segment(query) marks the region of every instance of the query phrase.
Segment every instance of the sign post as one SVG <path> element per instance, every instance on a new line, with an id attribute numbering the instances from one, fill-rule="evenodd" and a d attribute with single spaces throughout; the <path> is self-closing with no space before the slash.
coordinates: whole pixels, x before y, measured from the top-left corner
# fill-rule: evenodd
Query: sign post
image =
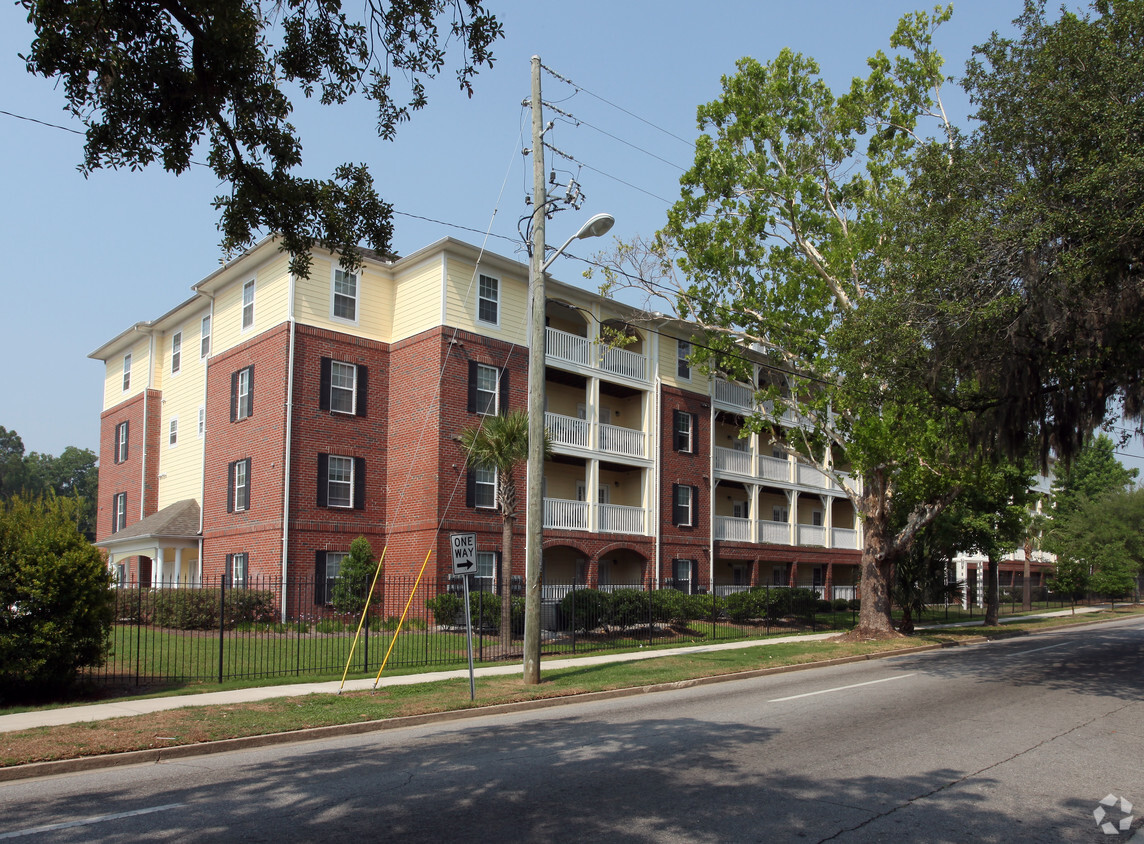
<path id="1" fill-rule="evenodd" d="M 474 533 L 450 534 L 453 573 L 462 577 L 463 585 L 463 597 L 466 626 L 468 659 L 470 679 L 470 699 L 475 701 L 475 686 L 472 631 L 469 591 L 469 578 L 476 570 L 476 537 Z"/>

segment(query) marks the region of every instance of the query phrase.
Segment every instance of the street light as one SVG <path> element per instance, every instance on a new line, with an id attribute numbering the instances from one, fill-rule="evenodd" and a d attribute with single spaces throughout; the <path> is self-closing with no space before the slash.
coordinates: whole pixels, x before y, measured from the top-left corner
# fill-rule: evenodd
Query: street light
<path id="1" fill-rule="evenodd" d="M 602 236 L 612 229 L 615 222 L 614 217 L 606 212 L 595 215 L 582 225 L 579 231 L 567 239 L 540 267 L 540 273 L 545 273 L 550 266 L 555 260 L 574 240 Z"/>

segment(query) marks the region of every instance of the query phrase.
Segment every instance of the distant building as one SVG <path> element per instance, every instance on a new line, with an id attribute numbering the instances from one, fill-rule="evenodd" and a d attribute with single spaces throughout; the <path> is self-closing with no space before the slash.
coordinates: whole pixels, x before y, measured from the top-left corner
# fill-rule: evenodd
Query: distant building
<path id="1" fill-rule="evenodd" d="M 295 609 L 328 601 L 328 581 L 358 534 L 386 553 L 387 574 L 416 573 L 431 550 L 433 574 L 448 573 L 450 532 L 476 531 L 481 575 L 500 577 L 501 519 L 495 508 L 496 473 L 466 470 L 457 434 L 486 415 L 527 406 L 527 266 L 448 238 L 401 259 L 367 253 L 359 271 L 347 274 L 329 253 L 315 252 L 309 279 L 296 278 L 271 238 L 194 285 L 192 297 L 157 319 L 132 325 L 89 355 L 105 364 L 97 540 L 122 582 L 191 584 L 227 572 L 239 584 L 263 577 L 314 577 L 313 595 L 289 598 Z M 707 377 L 690 363 L 687 325 L 673 320 L 639 321 L 635 309 L 569 285 L 549 282 L 546 327 L 547 424 L 554 454 L 545 466 L 543 579 L 547 589 L 571 584 L 664 586 L 725 593 L 759 584 L 814 586 L 826 597 L 853 597 L 862 537 L 853 506 L 832 478 L 788 458 L 769 435 L 739 435 L 756 399 L 750 386 Z M 512 575 L 524 572 L 523 511 L 517 523 Z M 603 325 L 628 335 L 624 348 L 599 342 Z"/>

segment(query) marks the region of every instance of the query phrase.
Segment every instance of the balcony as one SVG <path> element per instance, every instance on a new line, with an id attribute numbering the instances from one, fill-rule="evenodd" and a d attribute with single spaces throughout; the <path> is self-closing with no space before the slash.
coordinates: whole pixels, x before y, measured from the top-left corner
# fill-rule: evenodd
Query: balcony
<path id="1" fill-rule="evenodd" d="M 752 542 L 751 520 L 745 518 L 721 516 L 715 516 L 715 539 L 729 541 Z"/>
<path id="2" fill-rule="evenodd" d="M 631 380 L 648 381 L 648 361 L 645 355 L 603 344 L 585 337 L 551 327 L 545 327 L 545 353 L 548 360 L 599 370 Z"/>
<path id="3" fill-rule="evenodd" d="M 715 519 L 714 538 L 721 541 L 738 542 L 754 542 L 752 535 L 753 523 L 751 519 L 716 515 Z M 758 542 L 762 544 L 791 545 L 791 525 L 787 522 L 779 522 L 758 520 Z M 797 545 L 807 547 L 826 547 L 827 529 L 820 526 L 796 524 Z M 829 547 L 838 549 L 855 550 L 860 548 L 860 537 L 857 529 L 833 528 L 830 532 L 831 543 Z"/>
<path id="4" fill-rule="evenodd" d="M 587 449 L 593 448 L 592 431 L 594 426 L 598 431 L 598 450 L 611 454 L 642 458 L 646 457 L 646 434 L 642 431 L 602 423 L 597 425 L 579 418 L 549 412 L 544 415 L 550 442 L 553 446 L 566 446 Z"/>
<path id="5" fill-rule="evenodd" d="M 603 533 L 623 533 L 641 535 L 646 535 L 648 521 L 646 508 L 623 505 L 607 504 L 592 504 L 588 502 L 560 499 L 544 498 L 544 528 L 549 529 L 577 531 L 591 531 L 593 509 L 597 520 L 597 531 Z"/>
<path id="6" fill-rule="evenodd" d="M 819 490 L 844 491 L 842 486 L 832 478 L 814 467 L 792 461 L 765 455 L 756 456 L 749 452 L 715 446 L 715 470 L 757 480 L 771 481 Z M 847 473 L 839 473 L 840 479 L 854 486 L 856 479 Z"/>

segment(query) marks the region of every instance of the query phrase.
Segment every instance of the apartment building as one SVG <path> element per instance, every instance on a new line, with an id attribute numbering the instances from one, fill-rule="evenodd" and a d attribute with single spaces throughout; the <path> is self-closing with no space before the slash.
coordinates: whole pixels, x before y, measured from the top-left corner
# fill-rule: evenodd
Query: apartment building
<path id="1" fill-rule="evenodd" d="M 490 414 L 527 407 L 527 266 L 449 237 L 401 259 L 366 252 L 362 268 L 347 273 L 331 254 L 316 251 L 309 278 L 295 277 L 272 238 L 193 285 L 191 297 L 158 319 L 134 324 L 89 355 L 105 365 L 97 543 L 122 581 L 187 584 L 226 573 L 240 584 L 262 576 L 314 577 L 314 604 L 326 603 L 328 581 L 359 534 L 385 553 L 388 574 L 416 574 L 427 556 L 436 575 L 449 572 L 449 533 L 476 532 L 481 576 L 501 578 L 501 519 L 495 508 L 495 472 L 467 469 L 457 434 Z M 651 585 L 723 593 L 759 584 L 814 586 L 826 597 L 852 597 L 862 542 L 853 506 L 833 478 L 791 459 L 770 434 L 745 434 L 744 419 L 755 407 L 751 386 L 709 377 L 691 365 L 688 326 L 668 319 L 649 320 L 630 307 L 573 286 L 550 280 L 546 316 L 546 422 L 553 450 L 544 472 L 544 584 Z M 523 517 L 513 544 L 514 575 L 524 574 Z"/>

